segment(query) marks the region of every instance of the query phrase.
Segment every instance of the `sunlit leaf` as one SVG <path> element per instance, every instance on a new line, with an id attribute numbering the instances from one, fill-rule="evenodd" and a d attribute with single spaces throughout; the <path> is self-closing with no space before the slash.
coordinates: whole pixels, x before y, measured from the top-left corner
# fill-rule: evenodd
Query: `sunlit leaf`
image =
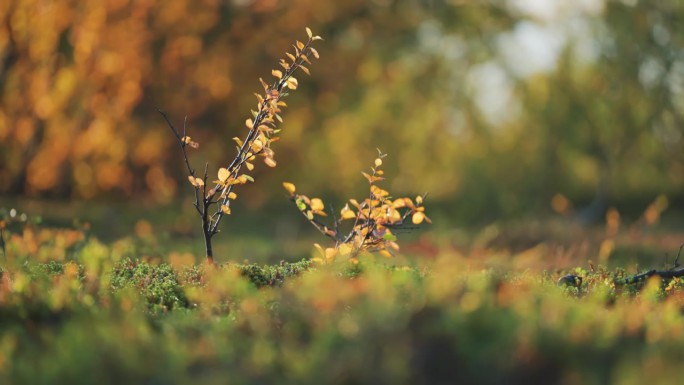
<path id="1" fill-rule="evenodd" d="M 313 36 L 311 29 L 308 27 L 306 27 L 306 31 L 309 38 L 310 40 Z"/>
<path id="2" fill-rule="evenodd" d="M 256 153 L 260 152 L 263 148 L 263 144 L 260 140 L 256 139 L 251 144 L 251 148 L 254 153 Z"/>
<path id="3" fill-rule="evenodd" d="M 340 245 L 338 249 L 341 256 L 347 256 L 353 253 L 354 250 L 354 246 L 348 243 L 343 243 L 345 244 Z"/>
<path id="4" fill-rule="evenodd" d="M 274 159 L 270 157 L 266 157 L 265 159 L 264 157 L 264 163 L 269 167 L 276 167 L 277 163 Z"/>
<path id="5" fill-rule="evenodd" d="M 322 200 L 318 198 L 314 198 L 312 199 L 311 200 L 311 209 L 314 211 L 320 211 L 324 210 L 324 204 Z"/>
<path id="6" fill-rule="evenodd" d="M 425 216 L 424 213 L 420 212 L 417 212 L 413 214 L 412 219 L 412 223 L 417 225 L 421 223 L 425 220 Z"/>
<path id="7" fill-rule="evenodd" d="M 326 248 L 324 253 L 326 260 L 330 261 L 332 260 L 338 255 L 339 251 L 333 248 Z"/>
<path id="8" fill-rule="evenodd" d="M 287 87 L 293 90 L 295 90 L 298 86 L 298 82 L 296 78 L 292 77 L 290 77 L 287 81 Z"/>
<path id="9" fill-rule="evenodd" d="M 237 194 L 231 191 L 228 195 L 227 198 L 228 196 L 228 198 L 233 200 L 237 198 Z"/>
<path id="10" fill-rule="evenodd" d="M 348 204 L 341 209 L 340 213 L 341 217 L 343 220 L 352 219 L 356 218 L 356 215 L 353 210 L 350 209 Z"/>
<path id="11" fill-rule="evenodd" d="M 393 256 L 387 249 L 383 249 L 379 251 L 379 253 L 380 255 L 386 258 L 392 258 Z"/>
<path id="12" fill-rule="evenodd" d="M 280 79 L 281 79 L 283 75 L 281 71 L 279 70 L 274 70 L 276 69 L 272 70 L 272 75 L 277 78 Z"/>
<path id="13" fill-rule="evenodd" d="M 225 168 L 220 168 L 218 172 L 218 175 L 219 181 L 224 182 L 230 177 L 230 172 Z"/>
<path id="14" fill-rule="evenodd" d="M 283 182 L 282 184 L 285 189 L 287 190 L 290 195 L 292 195 L 294 194 L 296 190 L 296 186 L 292 183 L 288 182 Z"/>
<path id="15" fill-rule="evenodd" d="M 221 205 L 221 210 L 223 213 L 228 215 L 232 213 L 231 212 L 230 208 L 226 205 Z"/>
<path id="16" fill-rule="evenodd" d="M 309 48 L 309 49 L 313 55 L 316 59 L 319 59 L 319 54 L 317 50 L 312 47 Z"/>
<path id="17" fill-rule="evenodd" d="M 375 167 L 379 167 L 381 166 L 383 162 L 382 163 L 382 159 L 378 158 L 376 158 L 374 162 L 375 166 Z"/>

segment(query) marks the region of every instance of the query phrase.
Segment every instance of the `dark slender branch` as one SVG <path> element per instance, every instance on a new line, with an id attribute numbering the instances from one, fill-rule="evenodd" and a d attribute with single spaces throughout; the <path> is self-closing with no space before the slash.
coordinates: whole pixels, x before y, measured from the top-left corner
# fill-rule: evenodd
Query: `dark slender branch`
<path id="1" fill-rule="evenodd" d="M 680 245 L 677 255 L 674 261 L 674 268 L 679 267 L 679 265 L 678 261 L 683 247 L 684 247 L 684 243 Z"/>
<path id="2" fill-rule="evenodd" d="M 4 237 L 4 229 L 2 228 L 0 228 L 0 249 L 2 250 L 3 256 L 4 257 L 6 257 L 6 249 Z"/>
<path id="3" fill-rule="evenodd" d="M 627 285 L 642 282 L 653 276 L 659 277 L 663 279 L 669 279 L 676 278 L 684 276 L 684 267 L 679 267 L 668 270 L 660 270 L 652 269 L 645 272 L 628 277 L 620 279 L 616 279 L 614 283 L 621 285 Z"/>
<path id="4" fill-rule="evenodd" d="M 184 130 L 183 137 L 181 137 L 178 131 L 173 125 L 168 117 L 166 113 L 159 109 L 157 111 L 162 115 L 178 141 L 183 154 L 184 159 L 186 167 L 190 175 L 193 176 L 195 175 L 194 169 L 191 166 L 187 154 L 186 148 L 187 144 L 184 140 L 186 132 L 186 125 L 184 122 Z M 187 122 L 187 116 L 184 121 Z"/>
<path id="5" fill-rule="evenodd" d="M 288 80 L 298 68 L 302 67 L 311 53 L 309 49 L 314 41 L 310 38 L 301 50 L 296 49 L 299 53 L 294 63 L 285 72 L 282 78 L 269 87 L 269 90 L 277 90 L 278 94 L 275 98 L 271 98 L 267 89 L 267 97 L 262 101 L 257 115 L 254 120 L 246 139 L 240 147 L 237 155 L 230 164 L 227 169 L 230 173 L 230 177 L 237 178 L 242 167 L 247 161 L 247 154 L 251 148 L 252 142 L 257 139 L 259 128 L 262 124 L 269 114 L 269 104 L 275 100 L 276 102 L 286 95 L 281 93 Z M 216 233 L 219 225 L 225 213 L 221 209 L 221 205 L 225 205 L 229 206 L 229 200 L 228 196 L 235 185 L 231 185 L 227 189 L 221 203 L 217 208 L 216 217 L 211 228 L 212 235 Z M 218 192 L 219 184 L 218 184 L 214 187 Z M 256 156 L 264 151 L 252 154 Z"/>
<path id="6" fill-rule="evenodd" d="M 318 230 L 324 235 L 332 239 L 336 242 L 340 242 L 341 240 L 337 231 L 330 228 L 325 224 L 319 221 L 314 217 L 310 219 L 306 214 L 306 210 L 299 210 L 302 215 Z M 293 195 L 290 199 L 296 204 L 297 198 L 298 200 L 299 195 Z"/>

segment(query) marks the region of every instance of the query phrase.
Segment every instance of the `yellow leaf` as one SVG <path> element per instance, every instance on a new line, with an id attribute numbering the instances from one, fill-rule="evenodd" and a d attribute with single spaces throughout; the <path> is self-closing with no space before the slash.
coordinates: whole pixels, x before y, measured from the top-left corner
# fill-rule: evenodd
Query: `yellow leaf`
<path id="1" fill-rule="evenodd" d="M 267 157 L 268 158 L 264 158 L 264 163 L 269 167 L 276 167 L 277 163 L 273 158 Z"/>
<path id="2" fill-rule="evenodd" d="M 272 70 L 272 75 L 277 78 L 280 79 L 281 79 L 283 75 L 281 71 L 279 70 L 274 70 L 276 69 Z"/>
<path id="3" fill-rule="evenodd" d="M 290 77 L 287 81 L 287 87 L 293 90 L 295 90 L 298 86 L 298 82 L 296 78 L 292 77 Z"/>
<path id="4" fill-rule="evenodd" d="M 196 186 L 195 179 L 193 176 L 188 176 L 188 179 L 191 185 Z"/>
<path id="5" fill-rule="evenodd" d="M 382 160 L 380 158 L 376 158 L 374 163 L 375 165 L 375 167 L 380 167 L 382 164 Z"/>
<path id="6" fill-rule="evenodd" d="M 253 164 L 249 162 L 245 162 L 245 165 L 249 171 L 252 171 L 254 169 L 254 165 Z"/>
<path id="7" fill-rule="evenodd" d="M 296 186 L 292 183 L 288 182 L 283 182 L 282 184 L 285 189 L 286 189 L 290 195 L 294 195 L 296 190 Z"/>
<path id="8" fill-rule="evenodd" d="M 313 37 L 311 29 L 308 27 L 306 27 L 306 31 L 309 38 L 310 40 Z"/>
<path id="9" fill-rule="evenodd" d="M 225 168 L 220 168 L 218 172 L 218 177 L 220 181 L 224 183 L 230 176 L 230 172 Z"/>
<path id="10" fill-rule="evenodd" d="M 221 205 L 221 211 L 225 214 L 229 215 L 231 212 L 230 208 L 229 207 L 225 205 Z"/>
<path id="11" fill-rule="evenodd" d="M 323 211 L 324 209 L 324 204 L 322 200 L 318 198 L 314 198 L 312 199 L 311 200 L 311 209 L 314 211 Z"/>
<path id="12" fill-rule="evenodd" d="M 253 121 L 251 119 L 247 119 L 245 123 L 248 128 L 251 129 L 253 128 Z"/>
<path id="13" fill-rule="evenodd" d="M 295 62 L 296 59 L 295 56 L 290 53 L 286 53 L 286 54 L 288 57 L 289 58 L 290 58 L 292 62 Z"/>
<path id="14" fill-rule="evenodd" d="M 319 59 L 319 53 L 312 47 L 309 48 L 309 49 L 316 59 Z"/>
<path id="15" fill-rule="evenodd" d="M 296 41 L 297 48 L 300 50 L 302 50 L 305 46 L 305 44 L 299 41 Z"/>
<path id="16" fill-rule="evenodd" d="M 230 199 L 234 199 L 233 200 L 237 198 L 237 194 L 233 192 L 231 192 L 228 194 L 228 198 Z"/>
<path id="17" fill-rule="evenodd" d="M 305 214 L 307 219 L 310 220 L 310 221 L 314 219 L 314 216 L 311 210 L 308 210 Z"/>
<path id="18" fill-rule="evenodd" d="M 423 201 L 423 197 L 421 196 L 417 196 L 415 199 L 416 204 L 418 205 L 422 205 Z"/>
<path id="19" fill-rule="evenodd" d="M 330 261 L 334 259 L 337 256 L 338 252 L 339 251 L 333 248 L 326 248 L 325 251 L 325 256 L 326 260 Z"/>
<path id="20" fill-rule="evenodd" d="M 424 213 L 420 212 L 417 212 L 413 214 L 412 219 L 412 223 L 417 225 L 423 222 L 425 218 L 425 217 Z"/>
<path id="21" fill-rule="evenodd" d="M 241 147 L 243 144 L 242 140 L 238 137 L 233 137 L 232 140 L 234 140 L 237 144 L 237 145 Z"/>
<path id="22" fill-rule="evenodd" d="M 352 219 L 356 218 L 356 215 L 353 210 L 350 209 L 348 204 L 342 208 L 342 209 L 340 213 L 342 219 L 344 220 L 348 219 Z"/>
<path id="23" fill-rule="evenodd" d="M 386 258 L 392 258 L 393 256 L 388 250 L 384 249 L 379 251 L 379 254 Z"/>
<path id="24" fill-rule="evenodd" d="M 343 244 L 338 247 L 338 248 L 340 255 L 345 256 L 351 255 L 350 254 L 353 252 L 354 246 L 348 243 L 343 243 Z"/>
<path id="25" fill-rule="evenodd" d="M 310 72 L 308 68 L 302 65 L 301 65 L 298 67 L 308 75 L 310 75 Z"/>
<path id="26" fill-rule="evenodd" d="M 260 152 L 263 148 L 263 143 L 259 140 L 257 139 L 253 141 L 251 145 L 251 148 L 254 153 L 256 153 Z"/>

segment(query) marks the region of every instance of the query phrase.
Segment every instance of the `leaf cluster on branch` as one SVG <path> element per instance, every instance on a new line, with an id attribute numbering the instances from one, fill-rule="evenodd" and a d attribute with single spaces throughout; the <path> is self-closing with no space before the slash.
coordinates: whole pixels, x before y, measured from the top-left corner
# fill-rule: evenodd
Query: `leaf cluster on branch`
<path id="1" fill-rule="evenodd" d="M 431 223 L 430 218 L 426 216 L 423 204 L 426 195 L 418 196 L 413 200 L 407 197 L 393 198 L 387 190 L 379 187 L 377 183 L 384 180 L 384 172 L 381 168 L 385 155 L 378 149 L 378 156 L 374 161 L 374 165 L 370 169 L 371 173 L 362 172 L 369 185 L 369 196 L 361 201 L 351 198 L 339 212 L 339 217 L 335 216 L 332 207 L 332 224 L 326 224 L 318 217 L 327 217 L 324 202 L 319 198 L 310 198 L 305 195 L 296 193 L 296 186 L 289 182 L 284 182 L 283 186 L 287 191 L 298 209 L 311 224 L 323 234 L 335 241 L 335 247 L 324 248 L 318 244 L 314 244 L 322 255 L 321 262 L 329 263 L 339 256 L 345 256 L 355 261 L 360 252 L 377 252 L 386 257 L 392 257 L 394 252 L 399 250 L 396 234 L 392 231 L 411 222 L 415 226 L 424 222 Z M 351 229 L 346 233 L 341 229 L 344 222 L 351 223 Z"/>
<path id="2" fill-rule="evenodd" d="M 264 90 L 263 94 L 256 94 L 257 102 L 256 110 L 251 111 L 252 117 L 246 120 L 245 124 L 248 130 L 247 135 L 242 139 L 238 137 L 232 138 L 236 143 L 236 156 L 228 166 L 219 168 L 216 178 L 209 178 L 208 164 L 205 164 L 204 171 L 199 175 L 188 160 L 187 147 L 198 149 L 200 145 L 187 135 L 187 117 L 184 123 L 182 135 L 175 127 L 167 115 L 160 111 L 176 138 L 181 149 L 188 174 L 188 179 L 194 190 L 195 196 L 194 206 L 201 219 L 207 259 L 209 263 L 213 263 L 212 237 L 219 232 L 219 226 L 223 216 L 231 214 L 231 201 L 238 197 L 234 190 L 235 186 L 254 181 L 253 177 L 243 171 L 245 167 L 248 172 L 253 170 L 255 161 L 259 156 L 267 166 L 274 168 L 277 164 L 272 144 L 279 139 L 278 135 L 281 129 L 277 129 L 277 122 L 283 123 L 281 113 L 286 104 L 282 99 L 288 95 L 287 90 L 295 90 L 298 86 L 298 80 L 293 76 L 297 69 L 309 75 L 309 70 L 305 65 L 311 64 L 310 57 L 319 58 L 318 51 L 312 47 L 315 40 L 322 40 L 321 36 L 314 36 L 310 29 L 306 28 L 308 38 L 307 42 L 296 41 L 293 45 L 293 53 L 286 52 L 286 58 L 281 59 L 279 63 L 283 70 L 275 69 L 271 73 L 277 80 L 270 84 L 259 78 Z"/>

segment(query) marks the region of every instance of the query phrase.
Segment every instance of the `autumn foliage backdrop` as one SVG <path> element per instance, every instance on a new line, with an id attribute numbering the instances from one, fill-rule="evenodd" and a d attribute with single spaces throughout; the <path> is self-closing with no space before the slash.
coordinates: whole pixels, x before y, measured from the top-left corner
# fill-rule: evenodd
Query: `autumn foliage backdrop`
<path id="1" fill-rule="evenodd" d="M 677 203 L 684 194 L 684 158 L 681 129 L 684 94 L 683 23 L 684 5 L 676 0 L 653 2 L 622 1 L 538 2 L 515 0 L 498 2 L 357 0 L 339 2 L 262 0 L 77 1 L 13 0 L 0 2 L 0 194 L 7 196 L 120 200 L 139 198 L 164 203 L 176 199 L 187 184 L 173 138 L 155 108 L 162 108 L 179 122 L 187 114 L 192 135 L 203 147 L 195 163 L 221 165 L 233 156 L 231 137 L 241 135 L 261 77 L 267 77 L 277 60 L 307 25 L 326 38 L 312 75 L 288 101 L 276 173 L 261 167 L 243 199 L 254 208 L 283 197 L 280 182 L 293 179 L 301 189 L 347 197 L 363 191 L 358 176 L 378 147 L 392 156 L 385 162 L 389 174 L 397 176 L 387 186 L 399 194 L 430 193 L 430 199 L 464 218 L 493 217 L 550 210 L 550 201 L 559 194 L 580 205 L 600 193 L 613 202 L 642 209 L 660 193 Z"/>

